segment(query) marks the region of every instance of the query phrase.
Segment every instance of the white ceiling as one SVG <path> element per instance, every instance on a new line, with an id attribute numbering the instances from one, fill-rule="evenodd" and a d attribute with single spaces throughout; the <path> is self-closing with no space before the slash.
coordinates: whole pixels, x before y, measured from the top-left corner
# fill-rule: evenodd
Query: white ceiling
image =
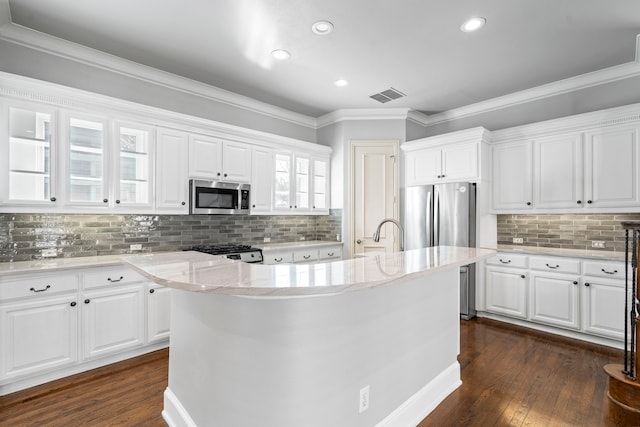
<path id="1" fill-rule="evenodd" d="M 296 112 L 315 117 L 338 109 L 407 107 L 429 114 L 444 111 L 578 75 L 634 61 L 636 35 L 640 33 L 640 2 L 635 0 L 345 0 L 9 0 L 11 22 L 146 65 L 189 78 Z M 488 20 L 486 26 L 477 33 L 462 33 L 458 27 L 470 16 L 483 16 Z M 373 94 L 393 87 L 409 96 L 383 104 L 368 98 Z M 321 19 L 331 21 L 336 28 L 332 34 L 320 37 L 311 32 L 311 23 Z M 269 55 L 277 47 L 291 51 L 291 59 L 277 63 Z M 335 87 L 332 82 L 344 77 L 351 83 L 345 88 Z"/>

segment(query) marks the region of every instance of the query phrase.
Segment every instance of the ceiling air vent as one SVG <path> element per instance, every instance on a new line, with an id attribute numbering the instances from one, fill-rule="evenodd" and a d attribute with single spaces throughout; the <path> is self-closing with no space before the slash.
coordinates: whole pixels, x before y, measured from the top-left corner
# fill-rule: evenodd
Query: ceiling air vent
<path id="1" fill-rule="evenodd" d="M 369 97 L 381 103 L 384 103 L 406 96 L 405 94 L 393 88 L 390 88 L 386 90 L 372 95 Z"/>

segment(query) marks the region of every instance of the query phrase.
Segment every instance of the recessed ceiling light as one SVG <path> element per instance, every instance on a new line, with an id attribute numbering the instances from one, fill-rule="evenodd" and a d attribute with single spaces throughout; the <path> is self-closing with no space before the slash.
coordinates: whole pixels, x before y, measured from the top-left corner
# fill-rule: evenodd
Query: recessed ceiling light
<path id="1" fill-rule="evenodd" d="M 312 30 L 315 34 L 322 35 L 326 35 L 332 32 L 334 28 L 333 24 L 331 22 L 322 20 L 315 22 L 312 26 Z"/>
<path id="2" fill-rule="evenodd" d="M 486 21 L 486 19 L 482 17 L 474 17 L 472 18 L 471 18 L 466 21 L 461 25 L 460 30 L 464 32 L 472 32 L 477 30 L 481 28 L 485 25 Z"/>
<path id="3" fill-rule="evenodd" d="M 279 60 L 284 60 L 289 59 L 291 55 L 288 51 L 280 49 L 276 49 L 278 50 L 273 50 L 271 53 L 272 57 Z"/>
<path id="4" fill-rule="evenodd" d="M 343 87 L 348 85 L 348 81 L 344 79 L 339 79 L 334 82 L 334 86 L 335 85 L 339 87 Z"/>

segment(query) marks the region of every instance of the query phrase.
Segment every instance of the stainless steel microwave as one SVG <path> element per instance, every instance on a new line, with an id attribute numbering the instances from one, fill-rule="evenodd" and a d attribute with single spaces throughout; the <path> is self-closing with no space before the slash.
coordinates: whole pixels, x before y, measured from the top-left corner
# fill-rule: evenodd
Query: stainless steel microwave
<path id="1" fill-rule="evenodd" d="M 215 181 L 197 180 L 189 180 L 190 194 L 190 214 L 248 214 L 250 211 L 250 184 Z"/>

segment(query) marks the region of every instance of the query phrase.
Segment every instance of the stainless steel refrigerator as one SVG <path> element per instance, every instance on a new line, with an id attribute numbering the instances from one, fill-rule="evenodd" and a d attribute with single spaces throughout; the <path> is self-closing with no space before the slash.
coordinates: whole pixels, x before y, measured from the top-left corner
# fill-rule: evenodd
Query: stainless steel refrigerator
<path id="1" fill-rule="evenodd" d="M 476 223 L 476 185 L 472 183 L 461 182 L 455 183 L 408 187 L 404 190 L 402 204 L 403 210 L 402 214 L 406 236 L 405 246 L 406 250 L 436 246 L 454 246 L 475 247 Z M 460 311 L 462 319 L 470 319 L 476 315 L 475 304 L 475 264 L 460 267 Z"/>

